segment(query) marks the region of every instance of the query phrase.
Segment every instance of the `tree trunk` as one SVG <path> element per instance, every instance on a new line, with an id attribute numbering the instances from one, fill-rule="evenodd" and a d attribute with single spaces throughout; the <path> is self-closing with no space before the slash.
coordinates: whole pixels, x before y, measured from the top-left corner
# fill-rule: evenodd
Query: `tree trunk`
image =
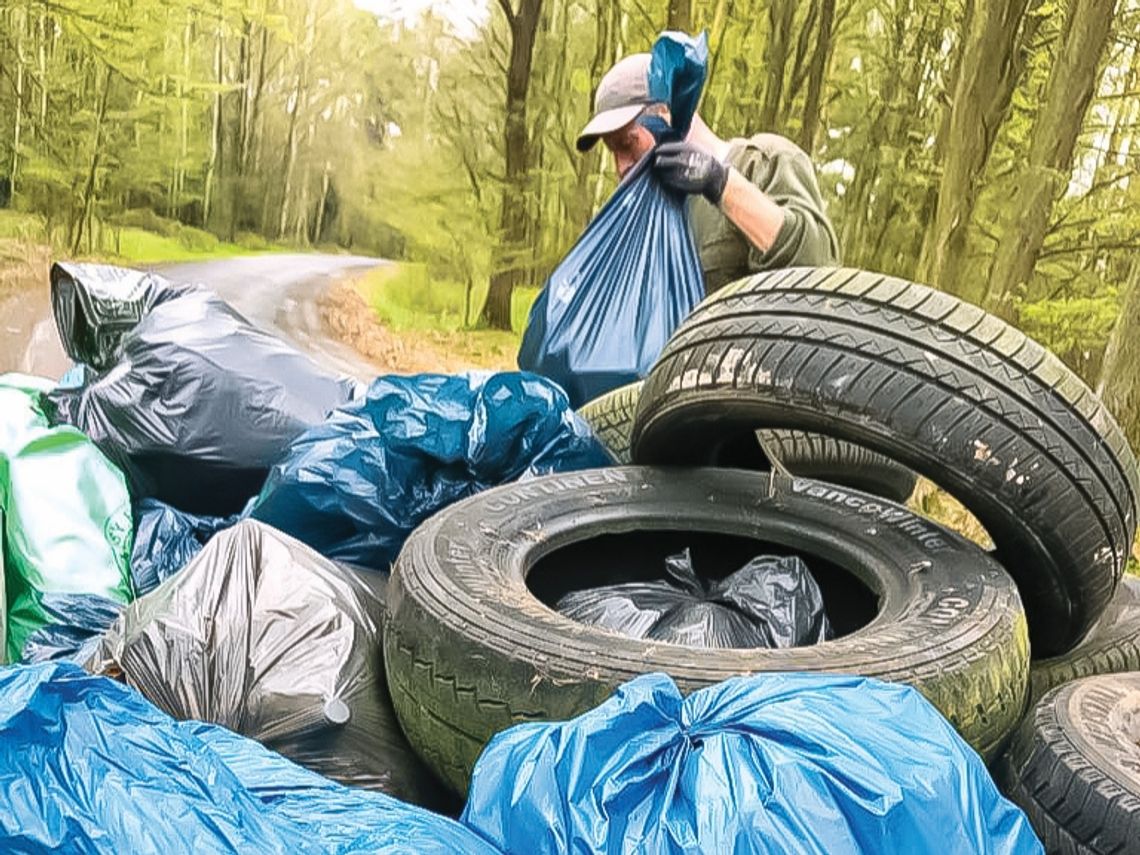
<path id="1" fill-rule="evenodd" d="M 265 86 L 266 76 L 266 59 L 268 51 L 268 29 L 263 23 L 260 29 L 260 46 L 256 87 L 252 97 L 250 121 L 250 130 L 247 147 L 243 154 L 243 169 L 246 174 L 260 172 L 261 131 L 262 117 L 260 106 Z"/>
<path id="2" fill-rule="evenodd" d="M 213 100 L 211 146 L 211 152 L 206 174 L 203 196 L 202 228 L 209 228 L 214 185 L 219 179 L 219 174 L 222 167 L 223 147 L 223 133 L 222 114 L 223 100 L 222 87 L 224 83 L 224 37 L 223 32 L 224 22 L 221 16 L 221 8 L 219 5 L 219 16 L 215 41 L 215 81 L 218 87 Z"/>
<path id="3" fill-rule="evenodd" d="M 1107 42 L 1115 0 L 1071 0 L 1061 47 L 1052 67 L 1042 103 L 1031 130 L 1028 162 L 1015 187 L 1007 209 L 1010 214 L 1003 238 L 998 244 L 988 279 L 986 305 L 1008 318 L 1013 314 L 1012 301 L 1017 289 L 1031 277 L 1051 218 L 1054 202 L 1064 191 L 1069 181 L 1074 149 L 1098 79 L 1099 63 Z"/>
<path id="4" fill-rule="evenodd" d="M 967 0 L 962 39 L 948 126 L 948 138 L 933 220 L 926 231 L 919 267 L 919 278 L 953 293 L 961 293 L 960 268 L 966 248 L 967 231 L 977 199 L 979 181 L 992 149 L 998 130 L 1006 116 L 1021 67 L 1014 56 L 1028 0 Z"/>
<path id="5" fill-rule="evenodd" d="M 527 120 L 527 102 L 534 45 L 542 0 L 521 0 L 517 10 L 513 10 L 508 0 L 499 0 L 507 17 L 511 33 L 511 48 L 508 66 L 506 108 L 504 136 L 505 156 L 505 179 L 502 190 L 500 213 L 500 235 L 495 264 L 486 299 L 480 313 L 480 321 L 489 327 L 507 330 L 511 329 L 511 298 L 514 287 L 521 280 L 525 265 L 520 264 L 525 254 L 525 239 L 527 232 L 528 207 L 526 203 L 529 144 Z"/>
<path id="6" fill-rule="evenodd" d="M 13 201 L 17 191 L 19 160 L 19 152 L 21 140 L 24 93 L 24 82 L 25 78 L 22 43 L 23 27 L 16 27 L 16 74 L 12 157 L 10 169 L 10 193 Z"/>
<path id="7" fill-rule="evenodd" d="M 789 53 L 792 26 L 795 10 L 795 0 L 771 0 L 769 11 L 770 30 L 765 55 L 764 67 L 767 77 L 762 108 L 759 119 L 759 128 L 764 131 L 776 131 L 783 101 L 785 72 Z"/>
<path id="8" fill-rule="evenodd" d="M 692 29 L 693 0 L 668 0 L 667 21 L 667 27 L 671 30 L 678 30 L 685 33 L 690 33 Z"/>
<path id="9" fill-rule="evenodd" d="M 331 186 L 330 173 L 331 163 L 325 160 L 322 176 L 322 188 L 318 210 L 314 228 L 313 243 L 320 243 L 325 225 L 325 211 Z"/>
<path id="10" fill-rule="evenodd" d="M 1121 425 L 1133 450 L 1140 454 L 1140 337 L 1135 333 L 1140 326 L 1140 261 L 1133 260 L 1130 278 L 1124 292 L 1120 315 L 1116 322 L 1105 353 L 1097 393 Z"/>
<path id="11" fill-rule="evenodd" d="M 97 104 L 91 157 L 84 187 L 82 204 L 72 237 L 71 250 L 72 255 L 78 254 L 82 243 L 85 220 L 89 221 L 92 215 L 96 185 L 97 173 L 102 151 L 102 132 L 106 115 L 111 78 L 113 73 L 109 66 L 106 70 L 102 89 Z"/>
<path id="12" fill-rule="evenodd" d="M 819 29 L 808 75 L 808 82 L 799 137 L 799 144 L 809 155 L 813 153 L 815 138 L 820 122 L 820 108 L 823 84 L 830 61 L 832 50 L 832 36 L 835 8 L 835 0 L 821 0 Z"/>

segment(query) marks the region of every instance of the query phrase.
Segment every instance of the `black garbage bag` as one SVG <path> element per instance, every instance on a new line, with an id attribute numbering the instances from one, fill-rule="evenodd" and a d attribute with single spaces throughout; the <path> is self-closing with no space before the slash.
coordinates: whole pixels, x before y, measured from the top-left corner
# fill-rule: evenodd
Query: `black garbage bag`
<path id="1" fill-rule="evenodd" d="M 271 466 L 292 440 L 356 395 L 357 382 L 332 376 L 297 351 L 254 326 L 221 299 L 205 290 L 192 290 L 155 305 L 122 340 L 119 362 L 80 389 L 55 389 L 47 395 L 47 408 L 54 423 L 68 423 L 85 433 L 126 474 L 133 501 L 153 497 L 189 513 L 220 517 L 238 512 L 261 487 Z"/>
<path id="2" fill-rule="evenodd" d="M 572 619 L 633 637 L 706 648 L 780 648 L 809 645 L 829 639 L 832 634 L 818 586 L 803 560 L 796 556 L 759 556 L 721 581 L 707 582 L 699 578 L 693 568 L 689 549 L 666 559 L 667 581 L 634 582 L 570 592 L 559 599 L 556 610 Z"/>
<path id="3" fill-rule="evenodd" d="M 194 558 L 216 533 L 232 526 L 240 520 L 240 515 L 225 517 L 201 517 L 183 512 L 154 499 L 144 499 L 134 507 L 135 532 L 130 571 L 136 597 L 141 597 L 178 572 Z"/>
<path id="4" fill-rule="evenodd" d="M 90 672 L 119 677 L 175 718 L 213 722 L 255 739 L 301 765 L 344 784 L 378 790 L 427 807 L 446 805 L 447 796 L 417 759 L 399 727 L 388 695 L 381 650 L 384 577 L 334 564 L 297 541 L 261 523 L 246 520 L 219 534 L 181 572 L 129 606 L 107 633 L 94 656 L 84 663 Z"/>
<path id="5" fill-rule="evenodd" d="M 109 265 L 68 262 L 58 262 L 52 265 L 50 276 L 53 312 L 63 348 L 73 360 L 99 370 L 111 367 L 118 360 L 123 337 L 137 326 L 149 311 L 159 303 L 196 289 L 194 285 L 175 285 L 157 274 Z"/>

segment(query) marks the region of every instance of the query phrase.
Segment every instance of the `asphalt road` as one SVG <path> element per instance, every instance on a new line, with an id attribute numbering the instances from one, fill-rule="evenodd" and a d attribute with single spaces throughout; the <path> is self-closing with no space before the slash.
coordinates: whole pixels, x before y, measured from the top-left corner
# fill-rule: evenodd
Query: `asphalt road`
<path id="1" fill-rule="evenodd" d="M 376 371 L 351 348 L 329 338 L 320 319 L 319 300 L 332 283 L 347 272 L 386 263 L 369 257 L 332 255 L 279 255 L 275 254 L 154 267 L 172 281 L 201 283 L 211 288 L 255 324 L 295 345 L 327 368 L 368 381 Z M 59 342 L 50 306 L 49 286 L 45 281 L 42 288 L 10 299 L 0 307 L 0 373 L 12 370 L 57 378 L 70 364 Z"/>

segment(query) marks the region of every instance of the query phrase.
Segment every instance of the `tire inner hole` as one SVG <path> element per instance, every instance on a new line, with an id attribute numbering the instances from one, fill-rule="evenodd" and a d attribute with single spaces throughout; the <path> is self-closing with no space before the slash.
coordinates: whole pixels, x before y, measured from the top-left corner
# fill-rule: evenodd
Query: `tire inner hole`
<path id="1" fill-rule="evenodd" d="M 777 544 L 749 537 L 697 531 L 659 530 L 642 530 L 633 532 L 603 534 L 573 542 L 542 557 L 528 571 L 526 582 L 532 594 L 551 609 L 555 609 L 560 599 L 570 592 L 632 582 L 667 581 L 666 559 L 687 549 L 691 552 L 693 569 L 701 580 L 718 581 L 733 573 L 759 555 L 798 556 L 803 560 L 819 587 L 826 614 L 837 639 L 869 624 L 879 612 L 878 595 L 851 572 L 825 559 Z"/>

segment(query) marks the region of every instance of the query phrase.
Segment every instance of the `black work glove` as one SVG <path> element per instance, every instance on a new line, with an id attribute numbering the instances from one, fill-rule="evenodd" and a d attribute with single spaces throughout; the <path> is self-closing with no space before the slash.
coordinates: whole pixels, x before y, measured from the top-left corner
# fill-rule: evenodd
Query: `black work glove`
<path id="1" fill-rule="evenodd" d="M 712 155 L 695 145 L 685 142 L 671 142 L 660 145 L 655 151 L 653 169 L 656 175 L 666 186 L 685 194 L 700 193 L 714 205 L 718 205 L 723 195 L 729 174 L 729 167 L 719 161 Z"/>

